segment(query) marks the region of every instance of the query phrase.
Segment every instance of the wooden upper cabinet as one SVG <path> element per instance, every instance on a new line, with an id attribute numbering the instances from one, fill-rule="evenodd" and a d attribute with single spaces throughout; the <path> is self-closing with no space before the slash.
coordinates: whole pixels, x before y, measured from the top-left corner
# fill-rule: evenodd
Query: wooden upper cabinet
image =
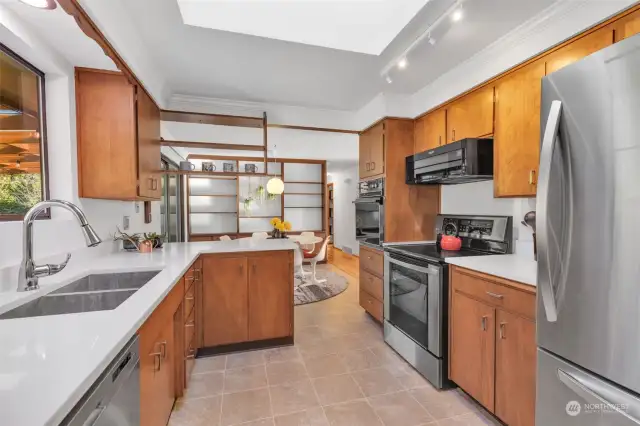
<path id="1" fill-rule="evenodd" d="M 134 199 L 137 195 L 137 167 L 135 87 L 129 84 L 126 78 L 119 73 L 76 70 L 77 143 L 78 147 L 79 197 L 113 199 Z"/>
<path id="2" fill-rule="evenodd" d="M 250 341 L 278 338 L 289 336 L 293 334 L 293 255 L 291 251 L 285 252 L 275 252 L 249 257 L 248 261 L 249 269 L 249 313 L 248 336 Z"/>
<path id="3" fill-rule="evenodd" d="M 366 178 L 381 175 L 385 173 L 385 122 L 383 121 L 362 133 L 359 139 L 359 162 L 360 178 Z"/>
<path id="4" fill-rule="evenodd" d="M 536 373 L 536 357 L 535 322 L 530 320 L 498 309 L 497 314 L 496 373 L 495 414 L 509 426 L 535 426 Z"/>
<path id="5" fill-rule="evenodd" d="M 640 10 L 638 10 L 622 18 L 614 23 L 615 35 L 615 41 L 617 42 L 623 40 L 632 36 L 636 34 L 640 33 Z"/>
<path id="6" fill-rule="evenodd" d="M 471 138 L 491 135 L 494 131 L 494 90 L 493 86 L 486 86 L 468 94 L 450 104 L 447 108 L 446 115 L 447 143 L 454 142 L 466 138 Z"/>
<path id="7" fill-rule="evenodd" d="M 140 88 L 137 92 L 138 147 L 139 194 L 141 197 L 154 198 L 160 198 L 162 191 L 160 180 L 160 176 L 157 172 L 160 168 L 161 161 L 160 140 L 160 110 L 147 93 Z"/>
<path id="8" fill-rule="evenodd" d="M 160 116 L 159 109 L 141 88 L 131 85 L 125 76 L 118 72 L 76 68 L 76 105 L 79 184 L 79 193 L 80 197 L 119 200 L 143 200 L 158 199 L 161 195 L 160 178 L 152 172 L 160 169 Z"/>
<path id="9" fill-rule="evenodd" d="M 607 26 L 572 42 L 545 57 L 546 65 L 546 73 L 547 75 L 581 59 L 606 47 L 613 44 L 614 40 L 614 31 L 612 27 Z"/>
<path id="10" fill-rule="evenodd" d="M 446 136 L 446 108 L 442 108 L 431 112 L 422 117 L 415 122 L 414 145 L 414 153 L 420 153 L 437 147 L 445 144 L 447 139 Z"/>
<path id="11" fill-rule="evenodd" d="M 203 287 L 203 305 L 205 309 L 203 323 L 203 338 L 205 347 L 244 342 L 248 340 L 248 285 L 247 258 L 240 255 L 236 257 L 216 256 L 204 256 L 203 261 L 203 275 L 205 279 Z"/>
<path id="12" fill-rule="evenodd" d="M 450 378 L 470 395 L 492 412 L 494 407 L 495 363 L 495 308 L 455 292 L 452 295 L 450 322 Z"/>
<path id="13" fill-rule="evenodd" d="M 496 97 L 496 103 L 495 107 L 496 119 L 494 138 L 494 197 L 528 197 L 535 196 L 539 162 L 540 134 L 541 80 L 545 74 L 545 61 L 537 61 L 498 80 L 495 87 Z"/>

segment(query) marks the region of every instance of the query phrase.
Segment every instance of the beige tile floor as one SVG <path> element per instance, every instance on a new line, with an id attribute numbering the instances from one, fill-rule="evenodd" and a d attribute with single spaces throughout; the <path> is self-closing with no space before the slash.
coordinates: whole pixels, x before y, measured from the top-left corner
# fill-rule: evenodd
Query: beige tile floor
<path id="1" fill-rule="evenodd" d="M 295 346 L 197 359 L 186 396 L 177 401 L 169 423 L 170 426 L 394 426 L 479 426 L 499 424 L 459 390 L 437 391 L 383 342 L 381 327 L 358 306 L 358 281 L 338 269 L 329 265 L 325 266 L 349 278 L 349 288 L 340 295 L 324 302 L 295 307 Z"/>

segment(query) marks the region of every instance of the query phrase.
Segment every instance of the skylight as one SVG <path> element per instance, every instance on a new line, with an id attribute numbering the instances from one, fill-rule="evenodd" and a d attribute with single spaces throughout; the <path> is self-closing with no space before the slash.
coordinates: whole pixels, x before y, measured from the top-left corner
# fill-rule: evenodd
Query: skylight
<path id="1" fill-rule="evenodd" d="M 429 0 L 181 0 L 177 0 L 184 23 L 188 25 L 312 45 L 374 55 L 379 55 L 416 14 Z"/>

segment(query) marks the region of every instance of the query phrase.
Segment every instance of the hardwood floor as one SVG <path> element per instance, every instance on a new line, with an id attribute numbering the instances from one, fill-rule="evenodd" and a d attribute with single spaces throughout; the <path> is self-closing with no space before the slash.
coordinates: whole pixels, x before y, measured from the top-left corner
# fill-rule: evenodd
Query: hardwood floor
<path id="1" fill-rule="evenodd" d="M 295 345 L 274 349 L 237 353 L 224 356 L 197 359 L 190 385 L 184 397 L 176 402 L 169 426 L 236 426 L 291 426 L 295 425 L 324 426 L 458 426 L 497 425 L 469 397 L 457 390 L 439 392 L 383 342 L 381 327 L 358 306 L 358 279 L 331 265 L 319 265 L 347 277 L 350 287 L 340 295 L 321 302 L 295 307 Z"/>

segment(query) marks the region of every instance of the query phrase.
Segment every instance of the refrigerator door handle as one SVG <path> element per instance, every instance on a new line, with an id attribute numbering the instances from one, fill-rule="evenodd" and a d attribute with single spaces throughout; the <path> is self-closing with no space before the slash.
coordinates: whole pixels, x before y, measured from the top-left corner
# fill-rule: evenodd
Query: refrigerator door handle
<path id="1" fill-rule="evenodd" d="M 640 425 L 640 420 L 635 416 L 640 416 L 640 400 L 630 395 L 616 390 L 611 385 L 603 386 L 595 382 L 589 386 L 584 378 L 578 378 L 558 368 L 557 372 L 559 380 L 589 404 L 600 407 L 605 408 L 611 413 L 617 413 L 623 416 L 635 424 Z"/>
<path id="2" fill-rule="evenodd" d="M 537 217 L 542 223 L 537 226 L 537 250 L 546 263 L 546 276 L 539 280 L 541 295 L 548 322 L 556 322 L 558 317 L 556 297 L 553 286 L 548 246 L 549 240 L 549 227 L 548 212 L 550 180 L 550 175 L 554 151 L 556 145 L 562 110 L 562 103 L 559 101 L 553 101 L 551 105 L 543 138 L 540 155 L 540 159 L 538 187 Z"/>

